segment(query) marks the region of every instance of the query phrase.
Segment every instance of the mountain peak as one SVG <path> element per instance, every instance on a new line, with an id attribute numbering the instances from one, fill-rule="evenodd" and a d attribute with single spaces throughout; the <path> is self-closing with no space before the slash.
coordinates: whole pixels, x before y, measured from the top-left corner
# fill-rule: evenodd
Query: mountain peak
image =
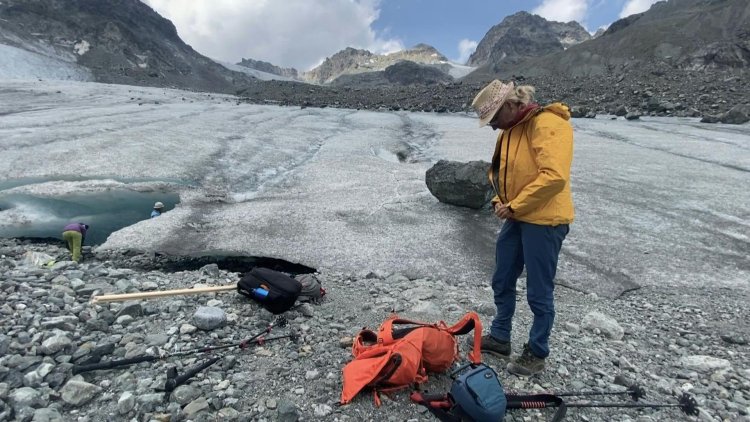
<path id="1" fill-rule="evenodd" d="M 506 17 L 498 24 L 492 27 L 480 42 L 475 52 L 470 56 L 468 64 L 472 66 L 480 66 L 488 63 L 495 66 L 502 61 L 509 60 L 511 61 L 526 57 L 535 57 L 563 50 L 581 42 L 591 39 L 591 35 L 577 22 L 573 21 L 566 23 L 549 21 L 540 16 L 522 11 Z"/>

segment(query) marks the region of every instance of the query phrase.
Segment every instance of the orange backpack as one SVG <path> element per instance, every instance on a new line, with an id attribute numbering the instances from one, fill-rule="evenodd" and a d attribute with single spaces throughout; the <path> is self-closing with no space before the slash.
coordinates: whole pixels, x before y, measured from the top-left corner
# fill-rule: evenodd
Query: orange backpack
<path id="1" fill-rule="evenodd" d="M 376 405 L 380 404 L 377 392 L 389 392 L 404 388 L 416 383 L 424 383 L 427 379 L 427 372 L 444 372 L 458 359 L 458 346 L 454 336 L 466 334 L 474 329 L 474 347 L 468 356 L 471 362 L 477 364 L 481 362 L 480 348 L 482 328 L 480 319 L 475 312 L 469 312 L 457 323 L 449 327 L 442 321 L 434 324 L 401 319 L 394 315 L 387 319 L 380 327 L 377 334 L 369 330 L 362 330 L 354 340 L 352 351 L 354 359 L 343 368 L 343 389 L 341 399 L 341 404 L 349 403 L 361 390 L 368 387 L 373 389 Z M 407 327 L 394 329 L 394 325 L 410 325 Z"/>

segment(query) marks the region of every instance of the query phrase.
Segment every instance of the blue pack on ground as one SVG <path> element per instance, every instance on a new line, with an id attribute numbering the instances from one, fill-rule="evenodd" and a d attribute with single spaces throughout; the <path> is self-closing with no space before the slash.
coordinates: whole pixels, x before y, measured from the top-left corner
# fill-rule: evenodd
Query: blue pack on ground
<path id="1" fill-rule="evenodd" d="M 502 386 L 495 371 L 483 364 L 471 367 L 455 379 L 451 387 L 450 396 L 455 404 L 454 411 L 465 419 L 476 421 L 491 421 L 495 422 L 503 420 L 506 408 L 506 397 Z"/>

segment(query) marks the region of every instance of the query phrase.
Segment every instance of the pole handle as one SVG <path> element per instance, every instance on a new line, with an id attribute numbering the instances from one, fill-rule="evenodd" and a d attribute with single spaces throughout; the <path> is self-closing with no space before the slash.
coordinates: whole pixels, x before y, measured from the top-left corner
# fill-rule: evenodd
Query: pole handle
<path id="1" fill-rule="evenodd" d="M 83 365 L 73 365 L 72 370 L 73 375 L 97 370 L 110 369 L 123 366 L 127 366 L 143 362 L 151 362 L 159 359 L 159 356 L 147 355 L 142 355 L 131 358 L 123 359 Z"/>

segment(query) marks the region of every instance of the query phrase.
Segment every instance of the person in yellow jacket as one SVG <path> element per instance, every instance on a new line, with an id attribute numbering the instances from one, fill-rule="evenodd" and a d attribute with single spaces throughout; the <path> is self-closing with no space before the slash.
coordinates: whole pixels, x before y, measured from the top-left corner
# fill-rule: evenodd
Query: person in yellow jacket
<path id="1" fill-rule="evenodd" d="M 501 129 L 488 175 L 495 195 L 491 202 L 494 214 L 505 221 L 498 236 L 496 246 L 496 265 L 492 280 L 496 314 L 489 334 L 482 337 L 481 351 L 505 357 L 511 356 L 511 329 L 516 300 L 516 281 L 525 266 L 527 274 L 527 300 L 534 316 L 528 340 L 519 356 L 507 365 L 510 373 L 528 376 L 543 371 L 545 359 L 550 353 L 548 344 L 554 318 L 554 281 L 560 249 L 574 219 L 574 209 L 571 195 L 570 174 L 573 151 L 573 133 L 568 107 L 558 102 L 544 107 L 534 103 L 535 88 L 529 86 L 520 86 L 495 80 L 477 94 L 472 104 L 479 117 L 481 127 L 488 125 L 494 130 Z"/>

